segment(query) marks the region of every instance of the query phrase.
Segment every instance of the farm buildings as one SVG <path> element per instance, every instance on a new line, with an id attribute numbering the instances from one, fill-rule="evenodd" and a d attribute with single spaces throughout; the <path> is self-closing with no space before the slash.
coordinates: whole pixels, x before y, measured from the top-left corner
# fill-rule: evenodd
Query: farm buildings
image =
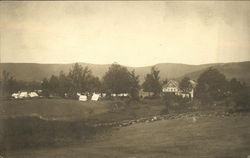
<path id="1" fill-rule="evenodd" d="M 197 84 L 195 81 L 191 80 L 189 80 L 190 86 L 190 90 L 187 92 L 183 92 L 185 91 L 181 90 L 178 82 L 173 80 L 171 80 L 166 83 L 168 84 L 163 85 L 162 90 L 163 93 L 174 93 L 176 95 L 182 96 L 184 98 L 191 98 L 191 100 L 194 96 L 194 90 Z"/>

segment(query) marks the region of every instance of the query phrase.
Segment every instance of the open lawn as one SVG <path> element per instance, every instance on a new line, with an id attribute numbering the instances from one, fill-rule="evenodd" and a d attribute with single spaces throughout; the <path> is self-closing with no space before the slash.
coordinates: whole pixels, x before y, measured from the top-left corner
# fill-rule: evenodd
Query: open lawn
<path id="1" fill-rule="evenodd" d="M 123 158 L 160 158 L 171 157 L 175 158 L 179 157 L 192 158 L 246 158 L 250 153 L 250 115 L 248 114 L 240 117 L 240 115 L 227 117 L 198 117 L 196 122 L 193 121 L 192 117 L 169 120 L 164 120 L 148 123 L 140 123 L 125 127 L 115 129 L 111 132 L 105 133 L 98 135 L 91 142 L 81 145 L 70 146 L 58 148 L 42 148 L 34 150 L 27 149 L 20 151 L 7 152 L 5 157 L 10 158 L 86 158 L 108 158 L 112 157 Z"/>
<path id="2" fill-rule="evenodd" d="M 77 100 L 61 99 L 32 99 L 28 100 L 13 100 L 1 101 L 0 112 L 0 116 L 4 116 L 6 117 L 13 116 L 11 117 L 20 116 L 40 116 L 43 118 L 48 119 L 71 120 L 87 119 L 90 122 L 107 122 L 138 118 L 148 116 L 158 115 L 164 108 L 164 106 L 161 100 L 148 100 L 143 103 L 127 103 L 124 101 L 96 101 L 98 102 L 93 101 L 81 102 Z"/>
<path id="3" fill-rule="evenodd" d="M 187 111 L 189 115 L 181 115 L 184 117 L 175 117 L 163 120 L 159 120 L 154 122 L 142 122 L 123 127 L 91 127 L 92 124 L 136 119 L 146 117 L 150 118 L 161 114 L 165 107 L 161 100 L 145 100 L 139 103 L 116 100 L 112 101 L 84 102 L 80 102 L 76 100 L 56 99 L 33 99 L 31 100 L 16 100 L 2 101 L 0 112 L 0 116 L 2 116 L 0 135 L 4 143 L 3 147 L 0 151 L 7 158 L 86 158 L 108 158 L 112 157 L 123 158 L 138 158 L 187 157 L 191 158 L 195 157 L 222 158 L 246 158 L 250 153 L 250 113 L 247 112 L 242 115 L 239 113 L 227 115 L 210 115 L 210 111 Z M 197 121 L 192 120 L 196 112 L 202 115 L 195 115 Z M 218 111 L 211 111 L 213 114 Z M 170 112 L 169 116 L 174 114 Z M 7 120 L 6 117 L 12 117 Z M 207 115 L 202 114 L 207 113 Z"/>
<path id="4" fill-rule="evenodd" d="M 91 116 L 89 115 L 94 115 L 107 112 L 110 101 L 92 102 L 94 101 L 81 102 L 77 100 L 63 99 L 29 99 L 25 100 L 13 100 L 1 101 L 0 111 L 0 115 L 3 116 L 26 116 L 37 115 L 47 119 L 81 119 Z"/>

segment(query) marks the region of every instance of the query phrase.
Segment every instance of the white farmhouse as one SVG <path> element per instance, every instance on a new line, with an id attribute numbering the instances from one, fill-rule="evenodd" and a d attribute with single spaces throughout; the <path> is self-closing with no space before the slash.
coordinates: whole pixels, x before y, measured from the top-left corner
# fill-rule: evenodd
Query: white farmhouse
<path id="1" fill-rule="evenodd" d="M 171 80 L 166 83 L 168 84 L 163 85 L 162 89 L 163 87 L 162 91 L 168 93 L 175 93 L 176 94 L 180 92 L 178 91 L 180 91 L 178 82 L 173 80 Z"/>
<path id="2" fill-rule="evenodd" d="M 183 97 L 184 98 L 191 98 L 191 100 L 194 96 L 194 90 L 197 84 L 195 81 L 191 80 L 189 80 L 190 84 L 192 88 L 188 93 L 184 93 L 179 87 L 179 83 L 177 81 L 171 80 L 170 79 L 167 84 L 163 85 L 162 92 L 165 93 L 174 93 L 175 95 L 179 95 Z"/>

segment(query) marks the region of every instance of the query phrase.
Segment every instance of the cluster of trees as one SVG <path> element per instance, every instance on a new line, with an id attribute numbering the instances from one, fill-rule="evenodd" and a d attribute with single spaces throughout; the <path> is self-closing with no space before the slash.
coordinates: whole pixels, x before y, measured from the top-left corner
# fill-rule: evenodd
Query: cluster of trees
<path id="1" fill-rule="evenodd" d="M 43 80 L 41 84 L 42 89 L 45 96 L 51 94 L 60 96 L 65 97 L 65 94 L 70 97 L 75 97 L 78 92 L 83 93 L 87 92 L 91 93 L 96 92 L 100 92 L 101 90 L 101 83 L 98 77 L 93 76 L 92 72 L 91 71 L 88 67 L 83 68 L 82 66 L 77 63 L 70 70 L 68 74 L 66 74 L 62 71 L 60 72 L 58 76 L 52 75 L 49 79 L 45 78 Z"/>
<path id="2" fill-rule="evenodd" d="M 20 90 L 32 91 L 34 90 L 41 89 L 41 83 L 39 82 L 34 81 L 30 82 L 20 81 L 21 80 L 16 80 L 13 75 L 12 76 L 9 72 L 3 71 L 1 75 L 0 82 L 0 87 L 1 91 L 0 92 L 0 96 L 7 96 L 11 94 Z"/>
<path id="3" fill-rule="evenodd" d="M 108 71 L 107 71 L 103 77 L 103 85 L 105 92 L 109 95 L 113 93 L 116 94 L 125 93 L 129 93 L 132 98 L 135 99 L 139 99 L 139 91 L 140 87 L 139 82 L 139 76 L 135 74 L 134 70 L 130 72 L 127 68 L 117 64 L 112 64 Z"/>
<path id="4" fill-rule="evenodd" d="M 122 66 L 118 64 L 112 64 L 101 80 L 97 77 L 92 74 L 91 70 L 87 67 L 83 67 L 77 63 L 69 70 L 68 75 L 61 71 L 58 76 L 53 75 L 49 78 L 44 78 L 42 82 L 36 82 L 34 81 L 30 82 L 18 81 L 9 73 L 4 70 L 0 82 L 2 96 L 5 95 L 7 96 L 13 93 L 21 90 L 25 91 L 29 91 L 41 89 L 44 96 L 49 96 L 50 94 L 65 97 L 66 93 L 68 97 L 73 98 L 77 96 L 76 93 L 99 93 L 104 92 L 108 94 L 106 95 L 125 93 L 129 93 L 133 99 L 139 99 L 139 91 L 140 87 L 139 82 L 139 76 L 133 71 L 129 72 L 127 68 Z"/>
<path id="5" fill-rule="evenodd" d="M 59 76 L 52 75 L 49 80 L 45 78 L 42 83 L 42 89 L 45 95 L 51 94 L 58 95 L 64 97 L 66 93 L 67 96 L 73 98 L 77 96 L 76 93 L 101 93 L 106 92 L 108 97 L 112 94 L 129 93 L 133 99 L 139 99 L 139 88 L 140 90 L 139 81 L 139 76 L 135 75 L 134 71 L 129 72 L 126 67 L 116 64 L 112 64 L 101 80 L 97 77 L 93 76 L 91 70 L 87 67 L 84 68 L 80 65 L 76 63 L 66 76 L 63 72 L 60 72 Z"/>
<path id="6" fill-rule="evenodd" d="M 25 90 L 29 91 L 37 89 L 41 89 L 44 96 L 49 96 L 50 94 L 65 97 L 66 93 L 68 97 L 75 98 L 77 93 L 91 93 L 95 92 L 97 93 L 106 92 L 108 97 L 112 94 L 128 93 L 133 99 L 139 99 L 139 91 L 141 88 L 139 81 L 139 76 L 135 74 L 135 71 L 130 71 L 125 67 L 118 64 L 112 64 L 109 69 L 105 74 L 102 79 L 94 76 L 91 71 L 88 67 L 83 67 L 76 62 L 70 70 L 68 74 L 65 74 L 62 70 L 58 76 L 53 75 L 49 78 L 44 78 L 42 82 L 30 82 L 18 81 L 12 76 L 7 72 L 3 71 L 3 78 L 1 81 L 1 87 L 7 95 L 20 90 Z M 159 74 L 161 72 L 154 67 L 152 67 L 151 72 L 145 76 L 145 82 L 141 85 L 145 92 L 153 92 L 154 96 L 159 95 L 163 86 L 161 84 Z"/>
<path id="7" fill-rule="evenodd" d="M 220 104 L 229 106 L 239 110 L 242 109 L 250 109 L 250 87 L 245 84 L 244 82 L 242 83 L 235 78 L 230 79 L 232 80 L 227 80 L 224 74 L 213 68 L 210 68 L 205 71 L 201 73 L 197 80 L 197 85 L 194 89 L 195 93 L 194 102 L 190 102 L 190 100 L 173 94 L 167 94 L 164 96 L 164 100 L 167 106 L 167 113 L 169 107 L 177 105 L 182 105 L 180 106 L 175 106 L 183 108 L 187 105 L 195 105 L 192 103 L 198 103 L 199 106 Z M 189 92 L 193 88 L 189 77 L 185 77 L 180 81 L 179 87 L 184 93 Z"/>
<path id="8" fill-rule="evenodd" d="M 198 80 L 198 84 L 196 88 L 196 98 L 200 100 L 203 104 L 212 103 L 218 101 L 229 99 L 234 102 L 234 104 L 240 107 L 249 106 L 250 102 L 250 88 L 244 83 L 242 83 L 235 78 L 232 79 L 228 81 L 225 76 L 225 75 L 220 72 L 216 69 L 212 68 L 210 68 L 204 72 L 199 76 Z"/>
<path id="9" fill-rule="evenodd" d="M 54 75 L 49 78 L 44 78 L 42 82 L 28 82 L 18 81 L 6 71 L 3 72 L 3 78 L 0 83 L 2 89 L 6 95 L 10 95 L 11 93 L 16 92 L 20 90 L 25 90 L 29 91 L 37 89 L 41 89 L 44 96 L 48 96 L 51 94 L 57 96 L 65 97 L 65 93 L 68 97 L 73 98 L 77 96 L 77 93 L 103 93 L 101 92 L 107 93 L 107 97 L 113 94 L 127 93 L 134 99 L 139 99 L 139 92 L 140 88 L 139 81 L 139 76 L 133 71 L 129 72 L 127 68 L 122 66 L 118 64 L 112 64 L 101 80 L 97 77 L 92 74 L 91 70 L 87 67 L 83 67 L 77 63 L 69 70 L 68 75 L 61 71 L 58 76 Z"/>
<path id="10" fill-rule="evenodd" d="M 141 88 L 146 92 L 153 92 L 153 96 L 158 96 L 162 91 L 162 85 L 167 83 L 167 79 L 161 82 L 160 75 L 160 71 L 156 67 L 152 67 L 150 72 L 145 77 L 144 81 L 141 86 L 139 82 L 139 77 L 134 71 L 130 71 L 125 67 L 118 64 L 112 64 L 109 69 L 105 74 L 102 79 L 94 76 L 88 67 L 83 67 L 76 62 L 66 75 L 62 70 L 58 76 L 52 75 L 49 79 L 45 78 L 42 82 L 28 82 L 18 81 L 9 73 L 4 70 L 0 82 L 2 93 L 10 95 L 8 94 L 22 90 L 28 90 L 43 89 L 43 95 L 47 96 L 51 94 L 65 97 L 66 93 L 68 97 L 75 98 L 77 93 L 94 93 L 92 92 L 100 93 L 104 92 L 109 96 L 112 94 L 128 93 L 133 99 L 139 99 L 139 91 Z M 234 78 L 229 81 L 226 78 L 224 74 L 220 73 L 217 69 L 209 68 L 200 75 L 197 81 L 197 85 L 195 89 L 195 99 L 199 100 L 204 104 L 210 103 L 228 98 L 230 98 L 238 105 L 245 105 L 249 104 L 250 92 L 248 87 Z M 192 89 L 192 85 L 190 83 L 190 78 L 184 77 L 179 84 L 179 88 L 184 92 L 188 92 Z"/>

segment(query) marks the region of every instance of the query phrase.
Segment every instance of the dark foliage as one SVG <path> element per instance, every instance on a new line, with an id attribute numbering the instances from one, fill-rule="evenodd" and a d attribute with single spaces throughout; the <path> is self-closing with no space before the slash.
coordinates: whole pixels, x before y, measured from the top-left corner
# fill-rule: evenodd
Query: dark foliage
<path id="1" fill-rule="evenodd" d="M 234 78 L 230 80 L 229 85 L 229 94 L 230 92 L 229 98 L 230 96 L 235 103 L 235 108 L 238 109 L 250 109 L 250 87 L 248 87 L 244 84 L 240 83 L 242 82 L 236 81 L 238 80 Z"/>
<path id="2" fill-rule="evenodd" d="M 146 75 L 145 80 L 142 85 L 144 91 L 147 92 L 153 92 L 154 96 L 155 96 L 159 95 L 162 90 L 162 88 L 160 80 L 160 74 L 159 76 L 160 71 L 155 68 L 157 67 L 152 67 L 151 69 L 151 73 Z"/>
<path id="3" fill-rule="evenodd" d="M 200 99 L 202 102 L 203 103 L 208 104 L 214 101 L 216 101 L 220 100 L 224 98 L 227 90 L 227 81 L 224 75 L 217 70 L 218 69 L 210 68 L 209 69 L 201 74 L 198 79 L 198 85 L 196 89 L 196 97 Z"/>
<path id="4" fill-rule="evenodd" d="M 185 110 L 189 107 L 191 102 L 189 98 L 183 98 L 180 96 L 176 95 L 173 93 L 166 93 L 165 95 L 164 93 L 163 100 L 164 101 L 166 108 L 161 112 L 163 113 L 167 113 L 171 110 L 176 111 L 180 111 L 178 112 Z"/>
<path id="5" fill-rule="evenodd" d="M 41 89 L 41 83 L 36 81 L 27 82 L 21 81 L 16 80 L 9 72 L 3 71 L 1 75 L 0 82 L 0 87 L 1 91 L 0 92 L 0 96 L 9 96 L 13 93 L 15 93 L 22 90 L 25 91 L 32 91 L 36 90 Z"/>
<path id="6" fill-rule="evenodd" d="M 190 92 L 192 87 L 189 81 L 190 81 L 190 78 L 188 77 L 184 77 L 181 81 L 179 87 L 180 85 L 180 89 L 184 92 Z"/>
<path id="7" fill-rule="evenodd" d="M 103 84 L 105 92 L 107 92 L 109 96 L 113 93 L 116 94 L 125 93 L 129 93 L 131 97 L 131 98 L 136 100 L 139 99 L 139 87 L 140 89 L 139 82 L 139 76 L 135 75 L 135 73 L 134 71 L 130 72 L 126 69 L 128 68 L 122 66 L 118 64 L 112 64 L 109 69 L 105 74 L 103 78 Z"/>

